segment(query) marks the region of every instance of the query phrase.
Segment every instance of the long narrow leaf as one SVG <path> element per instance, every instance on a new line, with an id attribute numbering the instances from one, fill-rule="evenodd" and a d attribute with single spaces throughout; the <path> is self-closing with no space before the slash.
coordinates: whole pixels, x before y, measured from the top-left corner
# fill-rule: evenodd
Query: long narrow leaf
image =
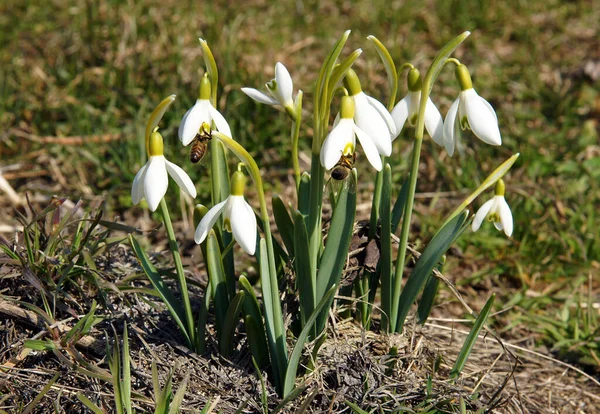
<path id="1" fill-rule="evenodd" d="M 216 324 L 219 337 L 221 337 L 225 316 L 229 307 L 229 299 L 225 273 L 223 268 L 223 264 L 221 260 L 221 254 L 218 241 L 215 233 L 212 230 L 207 237 L 206 246 L 206 255 L 205 259 L 209 276 L 213 299 L 215 307 Z"/>
<path id="2" fill-rule="evenodd" d="M 389 328 L 388 312 L 390 312 L 392 303 L 392 253 L 391 236 L 392 232 L 391 213 L 391 168 L 389 164 L 386 164 L 383 171 L 383 176 L 381 200 L 381 242 L 381 254 L 379 262 L 379 269 L 381 284 L 381 304 L 383 312 L 381 319 L 382 330 L 385 331 Z"/>
<path id="3" fill-rule="evenodd" d="M 266 367 L 269 362 L 268 350 L 264 332 L 261 325 L 250 315 L 246 315 L 244 321 L 249 345 L 252 355 L 261 369 Z"/>
<path id="4" fill-rule="evenodd" d="M 417 312 L 417 319 L 418 323 L 423 324 L 427 321 L 433 307 L 439 284 L 439 279 L 432 274 L 430 274 L 426 283 L 420 300 L 419 301 Z M 441 271 L 443 267 L 444 257 L 442 255 L 442 260 L 436 267 L 438 271 Z"/>
<path id="5" fill-rule="evenodd" d="M 329 290 L 322 298 L 316 307 L 315 310 L 308 320 L 300 335 L 299 335 L 295 346 L 290 357 L 285 376 L 283 391 L 284 397 L 288 396 L 293 389 L 296 377 L 298 365 L 301 357 L 303 348 L 313 325 L 319 315 L 324 309 L 333 299 L 337 286 L 333 285 Z"/>
<path id="6" fill-rule="evenodd" d="M 177 299 L 166 285 L 135 238 L 130 233 L 129 238 L 130 243 L 139 262 L 163 302 L 166 306 L 185 338 L 188 345 L 192 346 L 190 334 L 188 334 L 186 326 L 184 322 L 185 320 L 184 312 L 181 306 L 181 301 Z"/>
<path id="7" fill-rule="evenodd" d="M 399 224 L 400 220 L 404 214 L 404 210 L 407 200 L 408 196 L 409 182 L 409 177 L 407 177 L 403 183 L 399 194 L 394 205 L 392 212 L 391 225 L 391 229 L 392 233 L 395 233 Z"/>
<path id="8" fill-rule="evenodd" d="M 153 111 L 148 119 L 145 131 L 146 148 L 148 148 L 148 141 L 153 130 L 158 124 L 167 110 L 174 101 L 177 95 L 172 94 L 166 98 L 161 101 Z"/>
<path id="9" fill-rule="evenodd" d="M 491 311 L 495 298 L 495 294 L 493 294 L 486 303 L 478 316 L 462 347 L 457 359 L 451 371 L 450 376 L 452 378 L 457 378 L 464 366 L 471 352 L 479 334 L 485 323 Z"/>
<path id="10" fill-rule="evenodd" d="M 296 272 L 296 280 L 300 305 L 302 327 L 313 312 L 316 301 L 316 294 L 315 277 L 316 269 L 311 269 L 310 263 L 308 234 L 305 225 L 303 216 L 298 210 L 294 214 L 294 249 L 296 253 L 294 264 Z"/>
<path id="11" fill-rule="evenodd" d="M 398 87 L 398 74 L 392 57 L 387 48 L 375 37 L 375 36 L 371 35 L 366 38 L 372 43 L 380 57 L 386 71 L 388 79 L 389 88 L 390 94 L 389 92 L 388 111 L 392 109 L 395 103 L 396 96 Z"/>
<path id="12" fill-rule="evenodd" d="M 407 315 L 409 310 L 434 267 L 439 261 L 441 257 L 462 231 L 462 226 L 468 216 L 468 212 L 466 211 L 451 220 L 448 224 L 441 228 L 432 239 L 417 262 L 400 296 L 399 303 L 397 323 L 397 331 L 401 332 Z"/>
<path id="13" fill-rule="evenodd" d="M 310 175 L 306 172 L 304 172 L 301 177 L 298 193 L 298 209 L 302 214 L 305 218 L 309 212 L 310 190 L 310 179 L 311 181 Z"/>
<path id="14" fill-rule="evenodd" d="M 294 256 L 294 240 L 293 236 L 294 232 L 294 225 L 286 207 L 284 203 L 278 195 L 273 195 L 272 202 L 273 213 L 276 225 L 282 240 L 287 250 L 288 254 L 292 257 Z"/>
<path id="15" fill-rule="evenodd" d="M 220 354 L 227 357 L 233 352 L 233 338 L 239 319 L 239 315 L 242 309 L 245 294 L 243 290 L 238 292 L 231 302 L 225 316 L 224 323 L 219 342 Z"/>

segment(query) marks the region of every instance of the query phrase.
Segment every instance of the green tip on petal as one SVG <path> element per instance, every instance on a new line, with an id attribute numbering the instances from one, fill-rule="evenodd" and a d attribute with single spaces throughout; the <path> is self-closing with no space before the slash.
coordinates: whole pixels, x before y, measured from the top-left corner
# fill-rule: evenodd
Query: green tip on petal
<path id="1" fill-rule="evenodd" d="M 347 73 L 344 79 L 344 85 L 349 91 L 351 96 L 359 94 L 362 90 L 359 78 L 354 70 L 350 68 Z"/>
<path id="2" fill-rule="evenodd" d="M 422 85 L 422 81 L 419 70 L 413 67 L 410 70 L 407 77 L 407 82 L 408 90 L 412 92 L 414 92 L 421 91 Z"/>
<path id="3" fill-rule="evenodd" d="M 462 91 L 468 90 L 473 88 L 472 83 L 471 77 L 467 67 L 463 64 L 461 64 L 456 67 L 455 71 L 455 75 L 460 85 Z"/>
<path id="4" fill-rule="evenodd" d="M 148 150 L 149 156 L 163 156 L 164 154 L 163 136 L 156 130 L 151 133 L 148 145 Z"/>
<path id="5" fill-rule="evenodd" d="M 498 196 L 504 196 L 505 194 L 505 185 L 503 179 L 499 179 L 496 183 L 495 188 L 495 195 Z"/>
<path id="6" fill-rule="evenodd" d="M 246 182 L 246 178 L 244 174 L 240 171 L 236 171 L 232 176 L 231 181 L 231 195 L 236 196 L 243 196 L 245 188 Z"/>
<path id="7" fill-rule="evenodd" d="M 355 106 L 354 101 L 351 97 L 347 96 L 343 96 L 342 98 L 341 109 L 341 118 L 344 119 L 353 119 L 355 114 Z"/>

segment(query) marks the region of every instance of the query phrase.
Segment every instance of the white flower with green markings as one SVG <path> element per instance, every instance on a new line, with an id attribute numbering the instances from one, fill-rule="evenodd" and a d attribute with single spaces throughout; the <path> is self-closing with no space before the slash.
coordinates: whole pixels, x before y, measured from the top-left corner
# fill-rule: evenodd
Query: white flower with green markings
<path id="1" fill-rule="evenodd" d="M 320 155 L 321 165 L 328 170 L 334 167 L 342 155 L 348 155 L 353 154 L 356 147 L 356 137 L 357 137 L 369 162 L 379 172 L 382 168 L 382 164 L 380 155 L 376 142 L 389 139 L 389 135 L 383 137 L 379 135 L 371 136 L 354 123 L 355 102 L 350 96 L 343 96 L 342 101 L 340 119 L 326 138 L 323 144 Z"/>
<path id="2" fill-rule="evenodd" d="M 168 161 L 163 154 L 163 139 L 160 133 L 155 129 L 150 136 L 148 153 L 149 155 L 147 163 L 139 170 L 134 179 L 131 193 L 133 205 L 136 205 L 145 198 L 151 211 L 155 211 L 166 193 L 168 186 L 168 175 L 170 175 L 182 190 L 194 198 L 196 197 L 196 190 L 192 181 L 185 171 L 175 164 Z"/>
<path id="3" fill-rule="evenodd" d="M 484 219 L 494 223 L 494 226 L 499 230 L 504 232 L 509 238 L 512 234 L 513 230 L 513 217 L 509 206 L 504 197 L 505 187 L 503 180 L 501 179 L 496 183 L 495 192 L 495 196 L 482 205 L 475 215 L 472 225 L 472 230 L 477 231 L 480 227 Z"/>
<path id="4" fill-rule="evenodd" d="M 291 114 L 294 114 L 293 89 L 293 81 L 286 67 L 280 62 L 278 62 L 275 67 L 275 78 L 265 84 L 267 90 L 269 94 L 268 95 L 254 88 L 244 87 L 240 89 L 248 96 L 257 102 L 269 105 L 280 105 L 284 108 Z"/>
<path id="5" fill-rule="evenodd" d="M 198 225 L 196 229 L 194 239 L 197 244 L 201 244 L 206 238 L 221 214 L 223 214 L 224 220 L 224 226 L 226 230 L 232 233 L 233 237 L 246 253 L 254 255 L 256 247 L 257 225 L 255 214 L 251 207 L 245 200 L 243 195 L 246 179 L 242 172 L 236 170 L 231 179 L 231 193 L 227 199 L 215 205 L 207 212 Z"/>
<path id="6" fill-rule="evenodd" d="M 227 122 L 221 113 L 217 109 L 213 107 L 210 101 L 211 89 L 210 81 L 206 72 L 201 81 L 199 97 L 193 107 L 186 112 L 181 122 L 178 133 L 179 138 L 184 146 L 189 145 L 194 139 L 199 132 L 200 128 L 203 123 L 210 125 L 214 122 L 216 129 L 227 136 L 231 137 L 231 130 Z"/>
<path id="7" fill-rule="evenodd" d="M 491 145 L 499 146 L 502 142 L 496 114 L 492 106 L 483 98 L 479 96 L 473 88 L 469 72 L 465 65 L 459 64 L 456 69 L 456 76 L 461 88 L 461 92 L 450 108 L 445 118 L 443 136 L 444 145 L 449 155 L 452 156 L 461 134 L 461 130 L 470 129 L 480 140 Z"/>

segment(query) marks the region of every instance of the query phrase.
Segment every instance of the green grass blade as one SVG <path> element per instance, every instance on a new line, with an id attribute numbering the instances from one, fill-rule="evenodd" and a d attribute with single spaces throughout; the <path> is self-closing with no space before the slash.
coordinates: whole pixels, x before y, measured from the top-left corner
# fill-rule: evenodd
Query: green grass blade
<path id="1" fill-rule="evenodd" d="M 478 316 L 462 347 L 460 352 L 450 374 L 450 378 L 456 378 L 460 374 L 471 352 L 479 334 L 485 323 L 491 311 L 495 298 L 495 294 L 493 294 L 486 303 Z"/>
<path id="2" fill-rule="evenodd" d="M 80 393 L 76 395 L 80 402 L 86 406 L 93 414 L 104 414 L 104 412 L 99 407 L 83 394 Z"/>
<path id="3" fill-rule="evenodd" d="M 416 299 L 420 291 L 434 267 L 452 243 L 464 229 L 462 227 L 468 215 L 467 210 L 454 218 L 437 232 L 432 239 L 417 262 L 400 296 L 399 302 L 397 324 L 397 331 L 401 332 L 403 326 L 407 315 L 412 304 Z"/>
<path id="4" fill-rule="evenodd" d="M 220 354 L 227 357 L 230 356 L 233 350 L 233 337 L 235 333 L 235 329 L 239 321 L 239 315 L 242 309 L 245 295 L 245 291 L 241 290 L 236 295 L 231 302 L 227 310 L 225 317 L 222 331 L 219 342 Z"/>
<path id="5" fill-rule="evenodd" d="M 311 268 L 310 264 L 308 235 L 302 214 L 298 210 L 294 214 L 294 249 L 296 253 L 294 262 L 300 307 L 301 315 L 301 323 L 303 327 L 307 320 L 313 312 L 316 301 L 316 288 L 315 284 L 316 270 Z"/>
<path id="6" fill-rule="evenodd" d="M 427 320 L 430 314 L 433 307 L 439 284 L 439 279 L 432 274 L 430 274 L 426 283 L 420 300 L 418 304 L 417 315 L 417 320 L 419 324 L 424 324 Z"/>
<path id="7" fill-rule="evenodd" d="M 272 199 L 272 204 L 274 219 L 281 238 L 288 252 L 289 256 L 294 257 L 294 225 L 286 207 L 284 203 L 278 195 L 274 195 Z"/>
<path id="8" fill-rule="evenodd" d="M 185 325 L 185 319 L 183 311 L 181 307 L 181 301 L 177 299 L 166 285 L 158 273 L 156 269 L 152 264 L 139 244 L 132 235 L 129 235 L 129 241 L 140 264 L 145 273 L 158 293 L 159 296 L 169 311 L 185 338 L 189 346 L 192 345 L 190 336 Z"/>
<path id="9" fill-rule="evenodd" d="M 299 336 L 290 357 L 285 376 L 283 391 L 283 396 L 287 397 L 293 389 L 296 377 L 297 371 L 303 348 L 313 325 L 316 321 L 318 317 L 326 307 L 330 304 L 333 299 L 337 286 L 333 285 L 329 290 L 322 298 L 316 307 Z"/>
<path id="10" fill-rule="evenodd" d="M 362 409 L 357 405 L 349 401 L 346 401 L 346 404 L 351 408 L 353 413 L 358 414 L 370 414 L 370 413 Z"/>
<path id="11" fill-rule="evenodd" d="M 392 232 L 391 213 L 391 169 L 390 165 L 386 163 L 383 173 L 380 213 L 381 221 L 381 254 L 379 262 L 379 272 L 381 283 L 381 304 L 383 312 L 381 318 L 381 322 L 382 330 L 385 331 L 389 329 L 388 313 L 390 312 L 392 304 L 392 283 L 393 279 L 392 268 L 392 251 L 391 236 Z M 376 283 L 371 283 L 372 289 L 376 289 Z"/>
<path id="12" fill-rule="evenodd" d="M 276 414 L 280 412 L 286 405 L 297 398 L 305 391 L 307 387 L 303 385 L 298 387 L 297 387 L 290 391 L 281 401 L 269 414 Z"/>
<path id="13" fill-rule="evenodd" d="M 50 390 L 52 386 L 58 379 L 60 375 L 60 372 L 55 374 L 53 378 L 47 383 L 39 393 L 25 408 L 22 412 L 22 414 L 29 414 L 36 406 L 40 401 Z"/>
<path id="14" fill-rule="evenodd" d="M 168 414 L 175 414 L 179 413 L 180 407 L 183 401 L 187 387 L 188 382 L 190 377 L 190 373 L 188 372 L 183 380 L 174 396 L 169 408 Z"/>
<path id="15" fill-rule="evenodd" d="M 121 387 L 122 397 L 126 412 L 130 414 L 132 413 L 131 395 L 131 375 L 130 358 L 128 336 L 128 332 L 127 325 L 125 322 L 123 332 L 123 339 L 122 362 L 122 374 Z"/>

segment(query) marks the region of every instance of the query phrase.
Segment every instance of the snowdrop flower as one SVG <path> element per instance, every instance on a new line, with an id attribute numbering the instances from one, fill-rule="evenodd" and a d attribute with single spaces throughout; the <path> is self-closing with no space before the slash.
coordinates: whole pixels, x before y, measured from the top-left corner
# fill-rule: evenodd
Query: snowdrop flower
<path id="1" fill-rule="evenodd" d="M 344 79 L 344 83 L 354 103 L 355 109 L 354 120 L 358 128 L 366 133 L 372 140 L 380 154 L 386 156 L 391 155 L 392 147 L 392 141 L 391 137 L 396 135 L 396 126 L 392 117 L 385 107 L 377 100 L 365 94 L 362 90 L 359 79 L 353 69 L 349 69 L 348 73 Z"/>
<path id="2" fill-rule="evenodd" d="M 244 251 L 251 255 L 255 254 L 257 231 L 257 224 L 255 215 L 249 204 L 245 201 L 243 196 L 246 178 L 242 172 L 236 171 L 233 175 L 231 181 L 232 183 L 230 196 L 224 201 L 213 206 L 204 216 L 196 228 L 194 239 L 197 244 L 202 243 L 207 237 L 209 232 L 216 222 L 220 214 L 223 213 L 225 229 L 233 234 L 233 238 L 237 241 Z"/>
<path id="3" fill-rule="evenodd" d="M 461 130 L 471 129 L 476 136 L 481 140 L 491 145 L 497 146 L 501 145 L 501 138 L 496 113 L 490 104 L 484 99 L 479 96 L 473 88 L 470 75 L 465 65 L 460 64 L 456 68 L 456 76 L 461 88 L 459 96 L 454 102 L 447 113 L 444 125 L 443 137 L 444 145 L 449 155 L 452 156 L 458 139 L 460 138 Z"/>
<path id="4" fill-rule="evenodd" d="M 257 102 L 269 105 L 281 105 L 288 113 L 293 118 L 295 118 L 295 113 L 292 95 L 293 91 L 293 84 L 291 76 L 285 66 L 280 62 L 278 62 L 275 67 L 275 78 L 265 84 L 269 95 L 266 94 L 254 88 L 244 87 L 240 89 L 248 96 Z"/>
<path id="5" fill-rule="evenodd" d="M 196 197 L 196 190 L 192 181 L 185 171 L 175 164 L 168 161 L 163 154 L 163 139 L 160 133 L 155 129 L 150 136 L 148 153 L 149 157 L 147 163 L 139 170 L 134 179 L 131 193 L 133 205 L 137 205 L 141 200 L 145 198 L 151 211 L 155 211 L 166 193 L 168 185 L 168 174 L 172 177 L 181 189 L 194 198 Z"/>
<path id="6" fill-rule="evenodd" d="M 472 230 L 477 232 L 486 216 L 489 221 L 493 222 L 495 227 L 499 230 L 504 232 L 509 238 L 512 234 L 513 230 L 513 219 L 511 211 L 504 197 L 505 187 L 503 180 L 499 179 L 495 187 L 495 195 L 493 198 L 482 205 L 475 215 L 472 225 Z"/>
<path id="7" fill-rule="evenodd" d="M 353 154 L 356 146 L 356 137 L 358 137 L 360 143 L 368 160 L 376 170 L 380 171 L 382 168 L 382 164 L 379 151 L 375 143 L 377 139 L 381 139 L 381 136 L 374 137 L 369 135 L 355 124 L 353 118 L 355 118 L 355 101 L 349 96 L 342 97 L 341 113 L 341 117 L 324 141 L 320 154 L 320 160 L 323 167 L 328 170 L 334 167 L 342 155 L 348 156 Z"/>
<path id="8" fill-rule="evenodd" d="M 416 125 L 417 121 L 421 97 L 422 82 L 419 71 L 415 68 L 411 68 L 408 75 L 407 81 L 409 93 L 396 104 L 391 114 L 396 126 L 396 133 L 392 139 L 396 139 L 406 123 L 413 128 Z M 443 133 L 443 122 L 441 114 L 429 97 L 425 109 L 425 117 L 424 121 L 427 131 L 434 141 L 440 146 L 444 146 Z"/>
<path id="9" fill-rule="evenodd" d="M 231 137 L 231 130 L 227 122 L 220 112 L 212 106 L 210 102 L 211 88 L 210 81 L 206 72 L 201 81 L 199 98 L 193 107 L 187 111 L 182 120 L 179 128 L 178 135 L 184 146 L 186 146 L 192 142 L 204 122 L 210 125 L 214 122 L 217 130 L 230 137 Z"/>

